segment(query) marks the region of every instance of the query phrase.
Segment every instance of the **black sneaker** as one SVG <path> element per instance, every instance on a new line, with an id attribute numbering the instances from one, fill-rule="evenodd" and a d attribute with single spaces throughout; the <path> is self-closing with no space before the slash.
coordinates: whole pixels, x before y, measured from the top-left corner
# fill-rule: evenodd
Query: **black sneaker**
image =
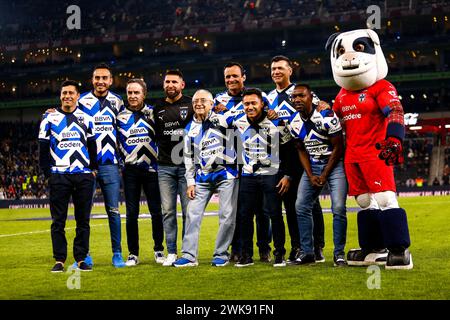
<path id="1" fill-rule="evenodd" d="M 92 266 L 88 265 L 85 261 L 82 261 L 78 263 L 78 269 L 81 271 L 88 271 L 86 272 L 92 271 Z"/>
<path id="2" fill-rule="evenodd" d="M 293 264 L 298 257 L 299 257 L 301 252 L 299 247 L 298 248 L 295 247 L 291 249 L 287 262 L 287 264 Z"/>
<path id="3" fill-rule="evenodd" d="M 315 248 L 314 253 L 315 258 L 315 262 L 320 263 L 321 263 L 325 262 L 325 258 L 323 254 L 323 249 L 319 247 L 317 248 Z"/>
<path id="4" fill-rule="evenodd" d="M 239 262 L 240 258 L 241 255 L 237 252 L 236 251 L 232 251 L 229 258 L 229 261 L 232 262 L 236 263 Z"/>
<path id="5" fill-rule="evenodd" d="M 313 254 L 308 254 L 302 253 L 295 261 L 293 264 L 296 265 L 302 265 L 314 263 L 316 262 L 315 259 L 315 255 Z"/>
<path id="6" fill-rule="evenodd" d="M 283 255 L 275 255 L 275 260 L 273 266 L 276 267 L 284 267 L 286 266 L 286 262 Z"/>
<path id="7" fill-rule="evenodd" d="M 345 254 L 337 254 L 336 256 L 335 254 L 333 261 L 334 259 L 334 266 L 337 267 L 343 267 L 347 266 L 347 264 L 345 260 Z"/>
<path id="8" fill-rule="evenodd" d="M 259 256 L 260 254 L 260 260 L 261 262 L 270 263 L 271 261 L 271 256 L 270 251 L 262 252 L 260 250 Z"/>
<path id="9" fill-rule="evenodd" d="M 52 273 L 57 273 L 64 272 L 64 263 L 62 262 L 56 262 L 52 269 L 51 270 Z"/>
<path id="10" fill-rule="evenodd" d="M 386 261 L 385 269 L 412 269 L 413 265 L 412 256 L 408 249 L 403 250 L 405 251 L 399 253 L 395 253 L 391 251 L 389 251 L 387 258 L 387 263 Z"/>
<path id="11" fill-rule="evenodd" d="M 249 266 L 254 265 L 254 263 L 252 257 L 244 255 L 242 255 L 238 263 L 235 264 L 235 267 L 245 267 Z"/>
<path id="12" fill-rule="evenodd" d="M 381 265 L 385 265 L 388 254 L 388 251 L 385 249 L 373 250 L 355 249 L 351 249 L 347 254 L 347 264 L 350 266 L 358 266 Z"/>

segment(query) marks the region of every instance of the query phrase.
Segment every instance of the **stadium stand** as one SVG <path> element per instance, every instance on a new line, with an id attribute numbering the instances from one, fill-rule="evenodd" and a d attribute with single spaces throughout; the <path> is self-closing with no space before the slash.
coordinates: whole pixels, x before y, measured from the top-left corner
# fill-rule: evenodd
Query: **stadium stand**
<path id="1" fill-rule="evenodd" d="M 413 132 L 409 132 L 406 137 L 403 144 L 405 161 L 403 165 L 396 167 L 396 178 L 397 186 L 402 186 L 411 187 L 418 186 L 416 179 L 425 187 L 428 183 L 429 172 L 434 142 L 438 140 L 432 136 L 421 136 Z"/>
<path id="2" fill-rule="evenodd" d="M 38 123 L 11 123 L 1 123 L 0 129 L 0 198 L 7 199 L 19 199 L 46 198 L 48 194 L 44 176 L 39 170 L 38 161 L 38 143 L 36 139 L 36 134 L 38 131 Z"/>

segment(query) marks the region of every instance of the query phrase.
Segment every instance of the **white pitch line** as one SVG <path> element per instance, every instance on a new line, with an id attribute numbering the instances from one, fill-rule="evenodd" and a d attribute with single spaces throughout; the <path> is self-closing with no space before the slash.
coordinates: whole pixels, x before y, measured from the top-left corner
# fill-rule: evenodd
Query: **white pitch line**
<path id="1" fill-rule="evenodd" d="M 51 231 L 49 228 L 48 230 L 44 230 L 27 232 L 12 234 L 6 234 L 0 235 L 0 238 L 4 238 L 9 237 L 26 235 L 37 234 L 50 232 Z M 102 226 L 106 226 L 109 224 L 96 224 L 94 225 L 89 226 L 91 227 Z M 68 227 L 70 228 L 65 228 L 65 230 L 72 230 L 77 228 L 75 227 Z"/>

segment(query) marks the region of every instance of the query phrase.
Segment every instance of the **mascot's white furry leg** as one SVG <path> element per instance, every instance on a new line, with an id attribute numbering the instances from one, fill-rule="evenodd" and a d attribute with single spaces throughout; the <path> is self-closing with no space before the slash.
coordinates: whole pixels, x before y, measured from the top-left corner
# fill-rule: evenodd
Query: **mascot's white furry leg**
<path id="1" fill-rule="evenodd" d="M 395 193 L 391 191 L 385 191 L 377 193 L 367 193 L 357 196 L 356 201 L 362 210 L 358 212 L 357 220 L 358 226 L 358 238 L 361 249 L 353 249 L 348 252 L 347 260 L 349 265 L 354 266 L 365 266 L 375 264 L 382 265 L 386 265 L 386 269 L 413 269 L 412 257 L 408 249 L 410 242 L 406 213 L 403 209 L 399 207 Z"/>

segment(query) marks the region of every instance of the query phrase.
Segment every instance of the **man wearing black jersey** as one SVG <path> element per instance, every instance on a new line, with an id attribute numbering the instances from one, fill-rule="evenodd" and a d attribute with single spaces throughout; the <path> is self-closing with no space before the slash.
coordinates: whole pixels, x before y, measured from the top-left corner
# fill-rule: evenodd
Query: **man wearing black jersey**
<path id="1" fill-rule="evenodd" d="M 158 164 L 158 175 L 161 197 L 164 228 L 168 255 L 162 266 L 170 266 L 177 260 L 177 194 L 181 199 L 183 227 L 182 236 L 184 236 L 184 227 L 188 200 L 187 195 L 187 185 L 185 177 L 185 170 L 183 159 L 182 148 L 183 144 L 181 143 L 185 127 L 192 119 L 193 113 L 192 101 L 191 97 L 185 96 L 181 93 L 185 86 L 182 73 L 177 70 L 168 70 L 165 76 L 163 86 L 165 97 L 154 102 L 156 134 L 159 149 Z"/>

